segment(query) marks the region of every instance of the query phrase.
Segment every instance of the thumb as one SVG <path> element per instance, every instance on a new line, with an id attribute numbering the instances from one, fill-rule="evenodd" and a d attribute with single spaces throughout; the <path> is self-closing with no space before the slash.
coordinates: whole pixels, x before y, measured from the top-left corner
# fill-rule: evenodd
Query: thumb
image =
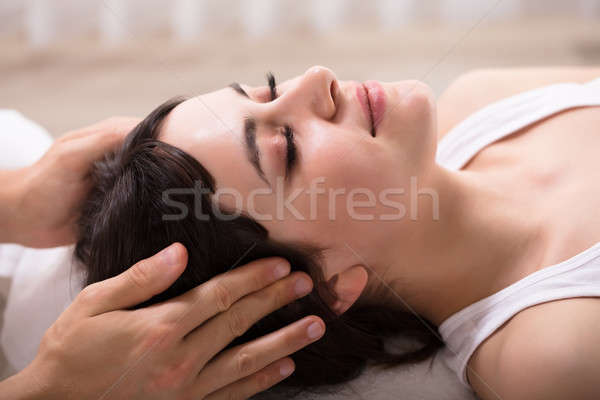
<path id="1" fill-rule="evenodd" d="M 85 308 L 84 313 L 91 316 L 131 307 L 141 303 L 166 290 L 183 272 L 187 264 L 187 251 L 181 243 L 174 243 L 153 256 L 138 262 L 122 273 L 112 278 L 90 285 L 83 290 L 78 297 L 79 302 Z"/>

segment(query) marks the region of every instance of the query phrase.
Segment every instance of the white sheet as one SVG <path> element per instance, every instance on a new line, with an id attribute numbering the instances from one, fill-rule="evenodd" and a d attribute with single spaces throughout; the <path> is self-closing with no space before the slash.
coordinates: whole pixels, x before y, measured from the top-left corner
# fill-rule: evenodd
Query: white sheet
<path id="1" fill-rule="evenodd" d="M 43 155 L 52 142 L 52 138 L 44 128 L 32 121 L 26 118 L 21 114 L 14 110 L 0 109 L 0 169 L 11 169 L 30 164 L 34 162 Z"/>

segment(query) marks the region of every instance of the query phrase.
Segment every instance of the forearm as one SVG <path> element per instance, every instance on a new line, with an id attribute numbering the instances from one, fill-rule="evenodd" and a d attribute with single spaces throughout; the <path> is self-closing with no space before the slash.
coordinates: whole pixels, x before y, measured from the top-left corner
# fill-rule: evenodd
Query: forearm
<path id="1" fill-rule="evenodd" d="M 18 240 L 19 221 L 19 206 L 21 195 L 21 188 L 23 181 L 23 174 L 22 170 L 0 170 L 0 243 L 15 242 Z"/>

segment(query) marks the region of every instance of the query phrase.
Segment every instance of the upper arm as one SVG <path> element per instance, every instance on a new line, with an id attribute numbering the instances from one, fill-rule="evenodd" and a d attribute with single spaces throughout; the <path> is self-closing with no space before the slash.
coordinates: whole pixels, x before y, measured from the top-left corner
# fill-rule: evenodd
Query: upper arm
<path id="1" fill-rule="evenodd" d="M 450 84 L 446 90 L 441 94 L 438 100 L 438 110 L 439 140 L 443 137 L 448 131 L 472 113 L 489 104 L 502 99 L 525 91 L 552 84 L 563 82 L 577 82 L 582 83 L 600 77 L 600 67 L 549 67 L 547 68 L 529 68 L 483 69 L 473 70 L 462 75 Z"/>
<path id="2" fill-rule="evenodd" d="M 597 344 L 581 337 L 574 330 L 566 329 L 562 326 L 556 326 L 550 333 L 547 328 L 534 331 L 521 330 L 518 337 L 516 331 L 506 335 L 503 341 L 503 345 L 498 347 L 498 352 L 491 358 L 493 362 L 483 365 L 482 360 L 476 360 L 472 365 L 472 370 L 469 377 L 473 387 L 482 399 L 537 400 L 548 400 L 574 398 L 581 400 L 600 399 L 600 383 L 597 378 L 600 367 L 600 353 Z"/>

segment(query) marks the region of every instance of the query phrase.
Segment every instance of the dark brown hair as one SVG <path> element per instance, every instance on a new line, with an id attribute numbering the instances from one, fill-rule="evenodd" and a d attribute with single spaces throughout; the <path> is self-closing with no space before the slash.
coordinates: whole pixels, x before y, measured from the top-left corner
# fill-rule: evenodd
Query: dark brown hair
<path id="1" fill-rule="evenodd" d="M 149 257 L 173 242 L 180 242 L 188 249 L 189 261 L 186 270 L 171 287 L 144 304 L 156 303 L 181 294 L 219 274 L 255 259 L 270 256 L 280 256 L 289 260 L 293 271 L 304 271 L 310 274 L 315 282 L 315 290 L 307 296 L 268 315 L 230 345 L 246 342 L 281 328 L 307 315 L 318 315 L 326 323 L 326 332 L 323 338 L 294 354 L 296 371 L 278 387 L 303 389 L 344 382 L 357 377 L 368 363 L 389 366 L 419 361 L 431 356 L 442 344 L 437 338 L 433 325 L 426 326 L 415 315 L 391 307 L 368 305 L 358 302 L 340 317 L 334 314 L 322 300 L 322 296 L 331 295 L 320 274 L 318 249 L 302 244 L 279 243 L 270 238 L 267 230 L 255 220 L 243 215 L 232 218 L 217 218 L 210 200 L 216 186 L 213 177 L 195 158 L 175 147 L 158 140 L 161 121 L 184 99 L 175 99 L 162 104 L 147 117 L 129 134 L 121 148 L 94 165 L 92 176 L 94 186 L 85 202 L 79 222 L 79 235 L 75 254 L 85 268 L 88 284 L 107 279 L 120 273 L 141 259 Z M 386 338 L 403 336 L 416 344 L 411 349 L 393 352 L 383 346 Z M 191 210 L 198 206 L 207 218 L 197 218 L 193 212 L 176 220 L 165 219 L 164 215 L 180 215 L 181 209 L 173 205 L 173 200 Z M 170 190 L 182 188 L 195 189 L 194 196 L 171 194 L 168 200 L 162 195 Z"/>

